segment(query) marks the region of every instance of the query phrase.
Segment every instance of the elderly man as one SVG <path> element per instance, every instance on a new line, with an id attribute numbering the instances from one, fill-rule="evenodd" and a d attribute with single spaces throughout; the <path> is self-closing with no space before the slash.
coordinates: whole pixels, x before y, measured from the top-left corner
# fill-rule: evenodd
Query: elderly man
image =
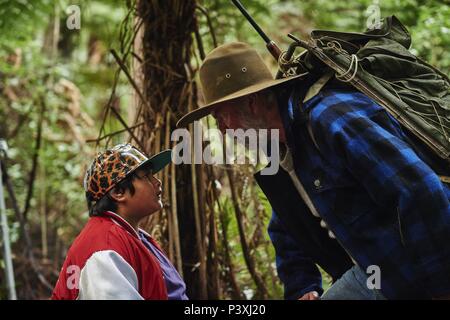
<path id="1" fill-rule="evenodd" d="M 372 299 L 441 298 L 450 294 L 450 203 L 450 187 L 439 179 L 439 175 L 449 175 L 450 169 L 434 158 L 421 145 L 412 145 L 412 137 L 384 109 L 369 98 L 351 87 L 341 84 L 329 74 L 324 76 L 298 76 L 275 80 L 256 51 L 244 43 L 229 43 L 214 49 L 206 58 L 200 70 L 200 78 L 206 105 L 184 116 L 177 125 L 182 126 L 209 114 L 216 118 L 220 129 L 279 129 L 282 170 L 274 175 L 256 175 L 256 179 L 272 205 L 273 214 L 269 227 L 269 234 L 275 247 L 278 273 L 285 287 L 285 297 L 291 299 L 338 299 Z M 319 266 L 332 276 L 334 282 L 330 289 L 323 294 Z"/>

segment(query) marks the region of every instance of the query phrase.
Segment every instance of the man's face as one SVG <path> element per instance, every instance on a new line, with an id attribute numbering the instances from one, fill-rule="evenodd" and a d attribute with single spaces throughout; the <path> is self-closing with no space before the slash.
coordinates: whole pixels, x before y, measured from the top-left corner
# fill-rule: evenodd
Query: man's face
<path id="1" fill-rule="evenodd" d="M 151 171 L 138 170 L 136 173 L 137 178 L 133 180 L 133 185 L 135 189 L 135 193 L 133 195 L 129 194 L 128 205 L 132 213 L 140 217 L 144 217 L 149 215 L 163 208 L 162 199 L 162 194 L 161 181 L 154 176 L 153 176 Z"/>
<path id="2" fill-rule="evenodd" d="M 245 130 L 252 128 L 249 124 L 246 115 L 249 111 L 248 101 L 246 97 L 242 98 L 224 102 L 219 104 L 210 114 L 217 120 L 219 130 L 224 134 L 226 129 L 231 129 L 235 130 L 240 128 Z"/>

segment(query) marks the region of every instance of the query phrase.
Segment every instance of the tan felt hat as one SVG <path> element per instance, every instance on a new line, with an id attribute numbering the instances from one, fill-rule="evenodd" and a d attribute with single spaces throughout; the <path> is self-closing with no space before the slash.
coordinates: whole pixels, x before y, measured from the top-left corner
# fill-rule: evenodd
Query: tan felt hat
<path id="1" fill-rule="evenodd" d="M 206 57 L 200 68 L 200 81 L 205 100 L 205 105 L 184 115 L 177 123 L 177 127 L 185 127 L 190 123 L 207 115 L 220 103 L 234 99 L 260 91 L 292 80 L 302 76 L 300 75 L 279 79 L 274 79 L 270 71 L 259 54 L 251 47 L 248 44 L 240 42 L 234 42 L 217 47 L 211 51 Z"/>

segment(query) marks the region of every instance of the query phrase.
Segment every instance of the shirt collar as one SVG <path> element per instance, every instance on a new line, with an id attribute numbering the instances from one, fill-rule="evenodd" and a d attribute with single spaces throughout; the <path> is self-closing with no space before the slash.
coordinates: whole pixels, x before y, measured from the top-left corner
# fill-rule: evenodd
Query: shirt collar
<path id="1" fill-rule="evenodd" d="M 112 221 L 123 228 L 131 234 L 139 239 L 140 239 L 138 232 L 123 218 L 119 215 L 118 214 L 111 211 L 106 211 L 102 213 L 104 214 L 103 215 L 108 217 L 111 218 Z M 141 229 L 138 230 L 141 231 Z"/>

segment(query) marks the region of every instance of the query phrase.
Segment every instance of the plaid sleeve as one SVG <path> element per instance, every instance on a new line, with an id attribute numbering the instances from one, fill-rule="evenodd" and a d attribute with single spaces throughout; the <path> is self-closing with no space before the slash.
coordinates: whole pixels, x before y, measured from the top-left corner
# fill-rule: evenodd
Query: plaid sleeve
<path id="1" fill-rule="evenodd" d="M 269 235 L 275 248 L 277 269 L 278 275 L 284 286 L 284 291 L 285 299 L 298 299 L 308 292 L 316 291 L 321 295 L 323 291 L 322 286 L 322 280 L 320 272 L 310 257 L 303 252 L 294 239 L 293 240 L 283 227 L 274 210 L 272 216 L 268 229 Z"/>
<path id="2" fill-rule="evenodd" d="M 402 243 L 411 249 L 427 290 L 431 296 L 436 297 L 447 294 L 450 287 L 450 249 L 448 245 L 450 238 L 450 208 L 448 188 L 443 185 L 434 171 L 422 161 L 407 143 L 397 121 L 387 114 L 384 109 L 362 94 L 356 93 L 322 94 L 322 100 L 311 110 L 311 125 L 320 149 L 325 155 L 331 155 L 345 166 L 365 188 L 374 202 L 383 207 L 397 209 Z"/>

